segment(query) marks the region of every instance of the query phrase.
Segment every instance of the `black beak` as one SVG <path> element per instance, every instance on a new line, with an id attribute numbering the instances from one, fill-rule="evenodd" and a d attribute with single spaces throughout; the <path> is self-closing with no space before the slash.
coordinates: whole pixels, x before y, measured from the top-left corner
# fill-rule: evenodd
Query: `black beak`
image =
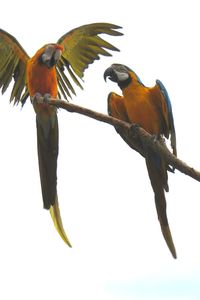
<path id="1" fill-rule="evenodd" d="M 111 81 L 115 82 L 118 82 L 118 77 L 114 69 L 112 68 L 114 67 L 110 67 L 106 69 L 104 73 L 104 79 L 106 82 L 107 76 Z"/>
<path id="2" fill-rule="evenodd" d="M 124 65 L 120 64 L 112 64 L 110 67 L 105 70 L 104 75 L 105 82 L 107 77 L 112 81 L 118 84 L 118 86 L 122 89 L 126 87 L 131 81 L 131 77 L 129 73 L 130 69 Z"/>

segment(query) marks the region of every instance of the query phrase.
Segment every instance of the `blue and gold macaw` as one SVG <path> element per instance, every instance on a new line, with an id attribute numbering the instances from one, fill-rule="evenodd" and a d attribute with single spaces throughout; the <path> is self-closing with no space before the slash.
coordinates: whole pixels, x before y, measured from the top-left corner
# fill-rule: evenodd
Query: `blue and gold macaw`
<path id="1" fill-rule="evenodd" d="M 139 125 L 148 132 L 158 139 L 167 138 L 171 137 L 171 145 L 174 155 L 177 155 L 176 144 L 176 136 L 171 103 L 167 92 L 161 81 L 157 80 L 155 86 L 151 88 L 144 86 L 136 74 L 127 66 L 120 64 L 113 64 L 104 72 L 104 80 L 108 77 L 111 81 L 116 82 L 122 91 L 122 96 L 112 92 L 108 95 L 108 113 L 114 117 L 130 123 L 134 123 Z M 145 157 L 148 172 L 150 180 L 154 193 L 157 212 L 162 232 L 166 242 L 174 258 L 176 258 L 176 252 L 169 226 L 166 211 L 166 206 L 165 191 L 169 192 L 167 170 L 170 170 L 169 166 L 164 161 L 161 156 L 140 143 L 138 150 L 133 144 L 130 137 L 126 132 L 118 128 L 117 131 L 128 144 L 131 147 Z"/>

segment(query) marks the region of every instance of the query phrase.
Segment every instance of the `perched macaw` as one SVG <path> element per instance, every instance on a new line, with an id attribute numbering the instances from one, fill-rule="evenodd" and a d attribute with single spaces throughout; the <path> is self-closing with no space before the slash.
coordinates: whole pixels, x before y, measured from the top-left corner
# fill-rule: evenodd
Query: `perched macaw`
<path id="1" fill-rule="evenodd" d="M 134 123 L 139 125 L 148 132 L 158 139 L 168 138 L 171 137 L 171 145 L 174 155 L 177 155 L 176 144 L 176 136 L 171 103 L 167 92 L 161 81 L 157 80 L 155 86 L 151 88 L 144 86 L 135 72 L 126 66 L 121 64 L 112 64 L 104 73 L 104 80 L 108 77 L 111 81 L 116 82 L 122 91 L 122 96 L 112 92 L 108 95 L 108 113 L 114 117 L 130 123 Z M 165 191 L 169 192 L 167 170 L 171 170 L 170 169 L 160 155 L 153 152 L 146 146 L 139 142 L 136 148 L 127 132 L 122 129 L 115 128 L 128 145 L 145 157 L 148 173 L 154 193 L 157 212 L 162 232 L 166 242 L 174 258 L 176 258 L 176 252 L 172 238 L 168 222 L 166 211 L 166 206 Z"/>
<path id="2" fill-rule="evenodd" d="M 37 136 L 38 156 L 41 185 L 44 208 L 49 209 L 56 228 L 63 240 L 71 247 L 71 245 L 63 227 L 59 209 L 57 193 L 57 168 L 58 146 L 58 128 L 57 111 L 54 106 L 50 106 L 47 104 L 49 97 L 58 98 L 64 97 L 66 99 L 75 93 L 73 86 L 68 77 L 70 77 L 75 84 L 82 88 L 82 87 L 77 77 L 82 78 L 87 67 L 96 60 L 100 58 L 99 55 L 112 56 L 107 50 L 119 51 L 118 49 L 100 37 L 100 33 L 116 36 L 122 35 L 117 29 L 122 28 L 116 25 L 105 23 L 95 23 L 82 26 L 74 29 L 61 37 L 56 43 L 47 44 L 37 51 L 31 59 L 27 54 L 17 40 L 10 34 L 0 29 L 0 88 L 3 94 L 14 77 L 14 85 L 11 92 L 10 101 L 14 101 L 15 104 L 20 102 L 24 104 L 29 95 L 30 96 L 36 113 Z M 41 104 L 41 96 L 44 96 L 44 100 Z M 64 74 L 66 70 L 68 75 Z"/>

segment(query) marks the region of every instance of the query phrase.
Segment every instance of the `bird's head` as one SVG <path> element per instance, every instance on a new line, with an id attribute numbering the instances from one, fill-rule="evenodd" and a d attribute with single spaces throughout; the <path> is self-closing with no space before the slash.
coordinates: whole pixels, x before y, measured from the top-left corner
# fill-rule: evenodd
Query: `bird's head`
<path id="1" fill-rule="evenodd" d="M 56 65 L 61 56 L 63 49 L 63 47 L 61 45 L 57 44 L 46 44 L 41 50 L 41 52 L 39 58 L 40 63 L 44 64 L 45 65 L 49 68 L 50 68 Z"/>
<path id="2" fill-rule="evenodd" d="M 130 72 L 132 72 L 132 70 L 126 66 L 121 64 L 112 64 L 110 67 L 105 70 L 104 75 L 104 79 L 106 82 L 107 77 L 112 81 L 117 83 L 118 84 L 120 88 L 124 88 L 129 85 L 129 84 L 131 81 L 131 77 Z"/>

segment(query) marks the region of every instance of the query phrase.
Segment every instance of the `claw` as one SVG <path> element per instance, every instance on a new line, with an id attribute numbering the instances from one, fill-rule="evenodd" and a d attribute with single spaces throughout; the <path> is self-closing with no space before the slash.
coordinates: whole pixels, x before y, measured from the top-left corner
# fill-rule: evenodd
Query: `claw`
<path id="1" fill-rule="evenodd" d="M 138 133 L 137 129 L 140 128 L 140 125 L 136 123 L 135 123 L 131 124 L 131 126 L 130 131 L 133 137 L 136 138 L 138 136 L 137 131 Z"/>
<path id="2" fill-rule="evenodd" d="M 45 93 L 43 97 L 43 102 L 46 104 L 48 104 L 51 97 L 52 96 L 48 93 Z"/>
<path id="3" fill-rule="evenodd" d="M 160 140 L 160 136 L 156 134 L 152 134 L 152 138 L 151 136 L 153 142 L 161 141 Z"/>
<path id="4" fill-rule="evenodd" d="M 41 100 L 42 96 L 41 93 L 38 92 L 36 93 L 29 99 L 31 99 L 31 103 L 33 104 L 36 103 L 40 103 L 43 101 Z"/>

